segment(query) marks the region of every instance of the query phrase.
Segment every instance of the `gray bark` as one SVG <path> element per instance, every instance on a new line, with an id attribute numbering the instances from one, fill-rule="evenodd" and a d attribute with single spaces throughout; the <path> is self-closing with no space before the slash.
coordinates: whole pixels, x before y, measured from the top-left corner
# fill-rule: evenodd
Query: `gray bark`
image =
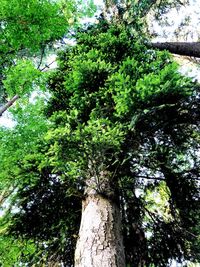
<path id="1" fill-rule="evenodd" d="M 0 108 L 0 118 L 6 110 L 15 103 L 15 101 L 20 97 L 17 95 L 15 95 L 12 99 L 7 102 L 4 106 Z"/>
<path id="2" fill-rule="evenodd" d="M 88 186 L 86 190 L 87 194 L 86 198 L 82 204 L 82 216 L 78 239 L 75 254 L 75 267 L 125 267 L 125 261 L 124 250 L 121 226 L 121 217 L 119 208 L 117 204 L 113 200 L 103 196 L 97 192 L 94 188 L 95 183 L 92 181 L 96 180 L 94 178 L 89 179 L 87 184 Z M 111 188 L 108 184 L 108 179 L 105 179 L 110 192 Z M 102 184 L 102 177 L 101 179 L 101 186 Z"/>
<path id="3" fill-rule="evenodd" d="M 167 50 L 172 53 L 184 56 L 195 57 L 196 57 L 200 58 L 200 42 L 157 42 L 155 43 L 151 43 L 149 46 L 153 48 L 156 48 L 160 50 Z"/>

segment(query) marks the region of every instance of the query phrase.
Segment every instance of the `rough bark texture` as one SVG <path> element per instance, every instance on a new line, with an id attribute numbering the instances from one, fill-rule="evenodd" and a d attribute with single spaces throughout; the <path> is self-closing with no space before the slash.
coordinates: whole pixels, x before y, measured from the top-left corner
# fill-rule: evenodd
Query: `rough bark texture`
<path id="1" fill-rule="evenodd" d="M 117 205 L 111 201 L 97 194 L 89 195 L 83 202 L 82 218 L 81 223 L 79 234 L 79 238 L 77 244 L 75 255 L 75 267 L 125 267 L 125 260 L 121 229 L 121 221 L 119 209 Z"/>
<path id="2" fill-rule="evenodd" d="M 199 57 L 200 59 L 200 42 L 159 42 L 155 43 L 151 43 L 150 46 L 154 48 L 156 48 L 160 50 L 167 50 L 172 53 L 181 55 L 185 56 L 194 57 Z"/>
<path id="3" fill-rule="evenodd" d="M 85 198 L 82 203 L 82 216 L 78 239 L 75 254 L 75 267 L 125 267 L 125 258 L 122 234 L 121 216 L 119 208 L 117 204 L 117 195 L 115 191 L 115 184 L 110 173 L 106 171 L 101 171 L 97 174 L 93 167 L 92 168 L 92 161 L 89 165 L 90 173 L 89 177 L 86 182 L 85 194 Z"/>

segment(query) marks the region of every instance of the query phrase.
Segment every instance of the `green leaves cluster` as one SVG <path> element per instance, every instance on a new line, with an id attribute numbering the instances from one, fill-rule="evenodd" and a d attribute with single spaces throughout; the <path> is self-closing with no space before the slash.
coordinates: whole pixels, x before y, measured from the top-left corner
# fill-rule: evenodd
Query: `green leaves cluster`
<path id="1" fill-rule="evenodd" d="M 38 1 L 40 0 L 21 1 L 11 0 L 12 1 L 2 0 L 0 10 L 1 32 L 1 52 L 5 52 L 7 50 L 15 50 L 28 49 L 32 52 L 35 52 L 42 47 L 41 46 L 50 41 L 55 41 L 53 40 L 60 39 L 64 35 L 68 26 L 67 21 L 61 12 L 58 3 L 47 0 Z"/>
<path id="2" fill-rule="evenodd" d="M 20 97 L 29 95 L 32 90 L 42 85 L 41 80 L 41 76 L 42 76 L 41 72 L 37 69 L 35 67 L 31 61 L 26 60 L 22 60 L 17 62 L 16 66 L 12 66 L 8 71 L 7 69 L 6 78 L 3 82 L 6 90 L 9 97 L 13 97 L 15 95 L 19 95 Z"/>
<path id="3" fill-rule="evenodd" d="M 70 28 L 76 28 L 80 23 L 80 18 L 93 14 L 95 7 L 92 1 L 82 2 L 81 0 L 65 1 L 37 0 L 24 1 L 12 0 L 10 1 L 2 0 L 0 8 L 0 82 L 0 100 L 3 104 L 8 97 L 17 94 L 21 97 L 25 94 L 26 98 L 28 92 L 35 90 L 35 87 L 39 82 L 41 76 L 39 71 L 32 66 L 37 64 L 38 69 L 43 65 L 44 61 L 49 54 L 50 49 L 54 48 L 55 43 L 60 41 L 67 35 Z"/>

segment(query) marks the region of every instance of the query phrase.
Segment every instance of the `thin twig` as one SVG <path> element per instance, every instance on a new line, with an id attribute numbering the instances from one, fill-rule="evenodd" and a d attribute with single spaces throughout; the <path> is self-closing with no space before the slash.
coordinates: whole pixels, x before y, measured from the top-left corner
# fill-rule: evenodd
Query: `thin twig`
<path id="1" fill-rule="evenodd" d="M 52 62 L 47 65 L 46 63 L 45 66 L 41 69 L 39 70 L 42 71 L 46 71 L 44 70 L 49 69 L 52 64 L 56 62 L 56 60 L 53 60 Z"/>
<path id="2" fill-rule="evenodd" d="M 45 46 L 41 47 L 41 54 L 39 63 L 37 67 L 37 69 L 40 69 L 40 67 L 42 63 L 45 52 L 45 47 L 43 47 Z"/>

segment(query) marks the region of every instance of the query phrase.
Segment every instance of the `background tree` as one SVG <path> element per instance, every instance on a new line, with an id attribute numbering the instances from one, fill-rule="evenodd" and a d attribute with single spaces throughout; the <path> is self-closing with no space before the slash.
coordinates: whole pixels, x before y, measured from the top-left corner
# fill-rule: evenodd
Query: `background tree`
<path id="1" fill-rule="evenodd" d="M 80 18 L 93 14 L 94 5 L 90 2 L 86 1 L 87 5 L 80 1 L 73 0 L 69 2 L 62 0 L 58 1 L 40 0 L 21 1 L 15 0 L 8 1 L 6 0 L 2 0 L 0 10 L 0 34 L 1 38 L 0 47 L 0 64 L 1 66 L 0 71 L 1 85 L 0 92 L 1 100 L 0 117 L 19 97 L 27 95 L 27 84 L 30 85 L 30 81 L 37 78 L 36 70 L 44 70 L 45 59 L 54 49 L 55 43 L 65 38 L 69 31 L 69 29 L 74 27 L 79 24 Z M 20 76 L 20 84 L 13 80 L 9 88 L 5 88 L 4 80 L 9 76 L 15 77 L 18 79 L 17 75 Z M 34 63 L 31 69 L 30 67 L 30 62 L 26 62 L 29 58 Z M 24 73 L 21 75 L 22 70 L 30 74 L 24 77 Z M 49 65 L 45 67 L 48 69 Z M 31 87 L 29 86 L 29 92 Z"/>
<path id="2" fill-rule="evenodd" d="M 47 57 L 55 51 L 55 44 L 60 47 L 62 43 L 59 44 L 58 41 L 63 41 L 69 32 L 80 23 L 80 18 L 93 14 L 95 8 L 92 2 L 72 1 L 50 1 L 46 0 L 20 1 L 7 1 L 2 0 L 0 8 L 0 33 L 1 37 L 0 48 L 0 116 L 11 106 L 18 100 L 13 115 L 13 119 L 18 126 L 10 131 L 2 127 L 1 136 L 2 145 L 1 164 L 2 171 L 0 184 L 1 192 L 0 201 L 3 211 L 5 207 L 6 198 L 9 198 L 8 203 L 12 204 L 10 198 L 14 191 L 16 193 L 19 185 L 19 181 L 13 179 L 19 171 L 17 162 L 27 153 L 34 153 L 37 139 L 40 135 L 41 139 L 46 128 L 47 124 L 41 115 L 42 109 L 45 104 L 44 91 L 42 91 L 42 97 L 35 105 L 31 104 L 26 108 L 32 91 L 37 91 L 38 97 L 41 96 L 42 84 L 45 84 L 46 74 L 44 71 L 48 70 L 49 66 L 45 64 Z M 17 266 L 17 262 L 22 262 L 19 258 L 19 254 L 26 255 L 34 251 L 36 246 L 31 240 L 31 245 L 26 248 L 24 242 L 15 240 L 2 236 L 1 239 L 1 259 L 3 266 L 10 266 L 14 264 Z M 8 249 L 14 241 L 14 244 L 8 254 Z M 2 220 L 2 229 L 6 229 Z"/>

